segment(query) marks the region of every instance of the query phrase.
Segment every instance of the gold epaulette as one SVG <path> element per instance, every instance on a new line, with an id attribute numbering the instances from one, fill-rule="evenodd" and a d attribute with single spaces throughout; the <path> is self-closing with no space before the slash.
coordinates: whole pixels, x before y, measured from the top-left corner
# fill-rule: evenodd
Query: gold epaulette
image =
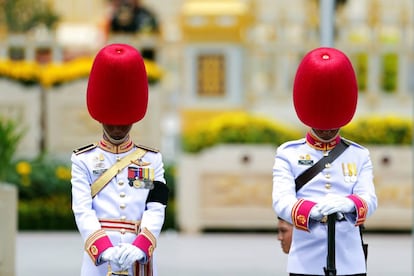
<path id="1" fill-rule="evenodd" d="M 149 147 L 148 146 L 140 145 L 135 144 L 136 147 L 143 149 L 147 151 L 154 152 L 154 153 L 158 153 L 159 151 L 158 149 Z"/>
<path id="2" fill-rule="evenodd" d="M 97 147 L 97 143 L 92 143 L 94 144 L 91 144 L 81 147 L 77 149 L 73 150 L 73 154 L 74 153 L 77 155 L 85 152 L 95 148 Z"/>

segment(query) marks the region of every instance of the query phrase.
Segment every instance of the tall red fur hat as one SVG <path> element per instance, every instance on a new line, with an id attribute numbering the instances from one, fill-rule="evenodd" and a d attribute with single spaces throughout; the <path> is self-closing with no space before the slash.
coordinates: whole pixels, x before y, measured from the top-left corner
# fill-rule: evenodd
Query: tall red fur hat
<path id="1" fill-rule="evenodd" d="M 87 89 L 87 104 L 88 110 L 92 118 L 102 123 L 112 125 L 128 125 L 139 121 L 145 116 L 148 102 L 148 84 L 147 75 L 143 59 L 138 50 L 129 45 L 123 44 L 111 44 L 101 49 L 95 57 L 90 74 Z"/>
<path id="2" fill-rule="evenodd" d="M 293 93 L 293 99 L 294 105 L 298 118 L 307 126 L 318 129 L 333 129 L 340 128 L 348 123 L 352 120 L 356 109 L 358 94 L 357 82 L 354 70 L 350 61 L 344 53 L 334 48 L 321 47 L 313 50 L 306 54 L 298 67 L 294 82 Z"/>

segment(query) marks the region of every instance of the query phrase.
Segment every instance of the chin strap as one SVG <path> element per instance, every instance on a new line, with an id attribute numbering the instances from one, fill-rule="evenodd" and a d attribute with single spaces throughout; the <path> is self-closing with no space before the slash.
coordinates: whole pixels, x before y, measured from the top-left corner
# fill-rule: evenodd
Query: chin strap
<path id="1" fill-rule="evenodd" d="M 105 129 L 103 129 L 104 135 L 107 140 L 108 138 L 108 141 L 115 145 L 117 145 L 121 144 L 126 141 L 129 137 L 129 135 L 127 135 L 124 137 L 120 139 L 115 139 L 110 136 Z"/>

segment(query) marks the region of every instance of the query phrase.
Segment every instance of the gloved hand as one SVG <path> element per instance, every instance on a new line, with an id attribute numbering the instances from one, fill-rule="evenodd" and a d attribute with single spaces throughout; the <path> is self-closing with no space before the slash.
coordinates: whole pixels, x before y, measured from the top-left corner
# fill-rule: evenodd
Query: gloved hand
<path id="1" fill-rule="evenodd" d="M 145 254 L 142 250 L 135 246 L 131 244 L 126 243 L 122 243 L 120 246 L 118 254 L 118 263 L 122 270 L 125 270 L 132 266 L 134 262 L 143 260 L 145 258 Z"/>
<path id="2" fill-rule="evenodd" d="M 104 261 L 113 261 L 115 258 L 117 254 L 118 248 L 116 247 L 110 247 L 104 251 L 101 255 L 101 260 Z"/>
<path id="3" fill-rule="evenodd" d="M 320 221 L 323 217 L 324 216 L 321 212 L 317 203 L 311 210 L 310 214 L 310 218 L 311 218 L 317 221 Z"/>
<path id="4" fill-rule="evenodd" d="M 355 206 L 353 201 L 347 197 L 335 195 L 329 195 L 324 198 L 324 199 L 320 201 L 317 205 L 321 213 L 325 216 L 334 213 L 340 212 L 344 214 L 345 213 L 349 213 L 355 210 Z"/>

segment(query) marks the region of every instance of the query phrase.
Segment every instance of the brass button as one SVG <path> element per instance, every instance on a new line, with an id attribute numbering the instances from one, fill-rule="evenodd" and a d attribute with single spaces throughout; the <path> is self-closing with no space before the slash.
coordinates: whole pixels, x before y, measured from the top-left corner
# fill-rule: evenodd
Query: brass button
<path id="1" fill-rule="evenodd" d="M 125 183 L 123 181 L 119 181 L 118 184 L 120 186 L 121 186 Z"/>
<path id="2" fill-rule="evenodd" d="M 126 204 L 125 203 L 121 203 L 120 206 L 121 209 L 125 209 L 126 208 Z"/>
<path id="3" fill-rule="evenodd" d="M 330 189 L 331 188 L 331 184 L 330 183 L 326 183 L 325 186 L 326 189 Z"/>
<path id="4" fill-rule="evenodd" d="M 328 172 L 326 175 L 325 173 L 325 178 L 330 179 L 331 177 L 331 176 Z"/>
<path id="5" fill-rule="evenodd" d="M 121 231 L 120 232 L 121 234 L 125 234 L 126 232 L 127 231 L 123 228 L 119 230 Z"/>
<path id="6" fill-rule="evenodd" d="M 116 158 L 116 162 L 117 160 L 119 162 L 121 159 L 118 155 Z"/>
<path id="7" fill-rule="evenodd" d="M 121 198 L 124 198 L 126 196 L 125 192 L 121 192 L 120 195 Z"/>
<path id="8" fill-rule="evenodd" d="M 331 164 L 330 163 L 326 163 L 325 166 L 325 168 L 330 168 L 331 166 Z"/>
<path id="9" fill-rule="evenodd" d="M 120 219 L 121 221 L 125 221 L 126 220 L 126 216 L 121 216 Z"/>
<path id="10" fill-rule="evenodd" d="M 94 245 L 92 245 L 90 249 L 90 251 L 93 255 L 97 255 L 99 251 L 98 250 L 96 246 Z"/>

